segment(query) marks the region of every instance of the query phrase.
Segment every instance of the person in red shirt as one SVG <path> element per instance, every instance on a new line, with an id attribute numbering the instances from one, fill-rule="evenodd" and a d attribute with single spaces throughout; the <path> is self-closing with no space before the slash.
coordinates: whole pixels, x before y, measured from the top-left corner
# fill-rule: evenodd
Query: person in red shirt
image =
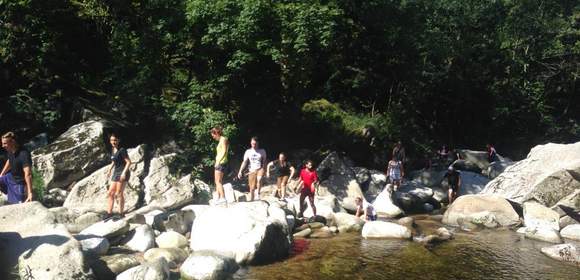
<path id="1" fill-rule="evenodd" d="M 300 190 L 300 212 L 299 217 L 302 217 L 305 209 L 304 205 L 304 201 L 307 196 L 313 211 L 313 215 L 316 216 L 316 208 L 314 204 L 315 187 L 319 184 L 317 172 L 313 168 L 313 160 L 307 160 L 305 166 L 301 171 L 298 186 Z"/>

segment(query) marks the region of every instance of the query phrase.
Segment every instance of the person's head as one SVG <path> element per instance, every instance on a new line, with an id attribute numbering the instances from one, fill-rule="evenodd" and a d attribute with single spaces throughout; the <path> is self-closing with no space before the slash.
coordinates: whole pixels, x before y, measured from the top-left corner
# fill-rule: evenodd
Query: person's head
<path id="1" fill-rule="evenodd" d="M 2 142 L 2 148 L 10 152 L 14 152 L 15 151 L 17 147 L 17 143 L 16 138 L 17 140 L 15 133 L 11 132 L 8 132 L 3 135 L 1 140 Z"/>
<path id="2" fill-rule="evenodd" d="M 256 149 L 258 148 L 259 142 L 258 138 L 259 137 L 256 136 L 252 137 L 250 142 L 251 146 L 251 148 Z"/>
<path id="3" fill-rule="evenodd" d="M 487 143 L 489 144 L 486 144 L 487 149 L 491 149 L 493 146 L 494 145 Z"/>
<path id="4" fill-rule="evenodd" d="M 113 133 L 109 135 L 109 141 L 112 147 L 117 148 L 118 148 L 120 141 L 120 139 L 117 134 Z"/>
<path id="5" fill-rule="evenodd" d="M 306 160 L 305 165 L 305 166 L 308 170 L 312 170 L 314 166 L 314 165 L 313 161 L 309 159 L 310 160 Z"/>
<path id="6" fill-rule="evenodd" d="M 447 172 L 449 173 L 453 173 L 455 170 L 454 166 L 452 165 L 448 167 Z"/>
<path id="7" fill-rule="evenodd" d="M 286 161 L 286 157 L 285 152 L 284 154 L 283 152 L 279 154 L 278 159 L 279 161 L 284 162 Z"/>
<path id="8" fill-rule="evenodd" d="M 357 206 L 362 204 L 362 198 L 360 197 L 356 197 L 355 199 L 355 203 Z"/>
<path id="9" fill-rule="evenodd" d="M 210 132 L 211 135 L 214 140 L 219 140 L 220 138 L 223 134 L 223 130 L 220 126 L 216 126 L 211 129 Z"/>
<path id="10" fill-rule="evenodd" d="M 395 146 L 400 148 L 402 145 L 402 141 L 399 140 L 396 144 L 397 145 Z"/>

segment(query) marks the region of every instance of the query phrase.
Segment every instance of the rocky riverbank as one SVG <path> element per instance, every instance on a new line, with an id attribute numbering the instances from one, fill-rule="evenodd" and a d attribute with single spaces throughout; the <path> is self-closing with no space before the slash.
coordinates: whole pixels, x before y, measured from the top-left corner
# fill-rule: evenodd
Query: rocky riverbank
<path id="1" fill-rule="evenodd" d="M 573 240 L 580 240 L 580 144 L 551 144 L 534 147 L 526 159 L 515 163 L 501 157 L 499 162 L 487 163 L 484 152 L 460 150 L 463 159 L 452 164 L 461 171 L 462 185 L 459 199 L 447 207 L 446 183 L 441 181 L 446 170 L 434 169 L 413 171 L 398 192 L 390 193 L 386 187 L 386 178 L 382 172 L 352 165 L 349 160 L 334 152 L 329 154 L 317 167 L 322 182 L 315 201 L 318 215 L 306 221 L 297 217 L 299 206 L 298 197 L 293 195 L 284 202 L 272 196 L 276 188 L 273 181 L 267 179 L 260 195 L 262 201 L 248 202 L 244 183 L 231 181 L 225 186 L 228 205 L 213 206 L 211 202 L 212 192 L 209 185 L 189 174 L 179 174 L 180 156 L 177 150 L 138 146 L 128 150 L 132 163 L 130 181 L 125 190 L 125 207 L 129 213 L 124 217 L 104 220 L 107 185 L 106 166 L 107 150 L 104 141 L 107 123 L 91 121 L 76 125 L 53 142 L 33 152 L 34 166 L 42 176 L 48 191 L 42 204 L 38 202 L 0 207 L 0 258 L 16 269 L 22 279 L 110 279 L 167 279 L 178 277 L 185 279 L 221 279 L 229 277 L 241 267 L 272 263 L 288 258 L 294 240 L 306 238 L 330 238 L 343 233 L 356 233 L 367 239 L 397 238 L 431 246 L 452 239 L 456 231 L 472 231 L 480 229 L 510 228 L 529 238 L 557 244 L 541 248 L 546 255 L 579 266 L 579 249 Z M 429 213 L 447 225 L 430 232 L 420 232 L 408 214 Z M 354 216 L 356 197 L 362 197 L 373 204 L 379 215 L 379 221 L 367 222 Z M 288 184 L 291 190 L 297 183 L 294 179 Z M 304 216 L 312 216 L 310 206 Z"/>

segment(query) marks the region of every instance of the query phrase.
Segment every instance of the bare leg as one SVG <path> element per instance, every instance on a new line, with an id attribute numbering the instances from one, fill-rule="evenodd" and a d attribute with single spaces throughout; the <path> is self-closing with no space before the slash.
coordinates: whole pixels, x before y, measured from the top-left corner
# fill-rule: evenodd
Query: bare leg
<path id="1" fill-rule="evenodd" d="M 453 191 L 451 187 L 448 191 L 448 201 L 449 201 L 448 205 L 451 205 L 453 201 Z"/>
<path id="2" fill-rule="evenodd" d="M 109 215 L 112 214 L 113 207 L 114 207 L 115 189 L 115 182 L 112 182 L 110 186 L 107 194 L 108 196 L 108 207 L 107 212 Z"/>
<path id="3" fill-rule="evenodd" d="M 215 170 L 214 173 L 214 179 L 216 187 L 216 191 L 218 195 L 218 198 L 225 198 L 225 195 L 223 186 L 222 182 L 224 174 L 222 171 Z"/>
<path id="4" fill-rule="evenodd" d="M 261 187 L 263 174 L 263 169 L 261 169 L 257 171 L 257 178 L 256 180 L 257 194 L 259 198 L 260 196 Z"/>
<path id="5" fill-rule="evenodd" d="M 299 217 L 303 217 L 303 214 L 305 210 L 304 204 L 305 196 L 306 196 L 305 194 L 301 192 L 300 195 L 299 201 L 300 209 Z"/>
<path id="6" fill-rule="evenodd" d="M 122 181 L 117 183 L 116 194 L 119 200 L 119 202 L 120 212 L 119 210 L 120 215 L 124 215 L 124 202 L 125 204 L 124 197 L 124 187 L 126 183 L 125 181 Z"/>
<path id="7" fill-rule="evenodd" d="M 316 208 L 314 202 L 314 195 L 313 193 L 309 195 L 308 196 L 310 203 L 311 209 L 312 207 L 314 218 L 317 215 L 316 210 Z"/>

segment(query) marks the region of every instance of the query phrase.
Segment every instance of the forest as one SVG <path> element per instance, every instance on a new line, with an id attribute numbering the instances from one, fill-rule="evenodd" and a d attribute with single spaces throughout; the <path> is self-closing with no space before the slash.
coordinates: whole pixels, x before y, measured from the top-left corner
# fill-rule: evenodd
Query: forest
<path id="1" fill-rule="evenodd" d="M 264 147 L 271 152 L 304 149 L 317 151 L 338 150 L 346 153 L 359 163 L 369 166 L 383 165 L 394 142 L 401 140 L 413 159 L 432 153 L 442 144 L 483 150 L 487 143 L 494 143 L 499 153 L 518 159 L 524 157 L 531 146 L 542 143 L 579 141 L 580 133 L 580 2 L 573 0 L 332 0 L 325 1 L 249 0 L 0 0 L 0 131 L 15 130 L 24 140 L 44 131 L 52 139 L 83 118 L 83 111 L 88 110 L 115 123 L 125 136 L 127 145 L 175 141 L 187 150 L 187 157 L 199 168 L 212 165 L 214 143 L 209 134 L 209 128 L 219 124 L 225 128 L 235 154 L 242 153 L 252 135 L 259 136 Z"/>

